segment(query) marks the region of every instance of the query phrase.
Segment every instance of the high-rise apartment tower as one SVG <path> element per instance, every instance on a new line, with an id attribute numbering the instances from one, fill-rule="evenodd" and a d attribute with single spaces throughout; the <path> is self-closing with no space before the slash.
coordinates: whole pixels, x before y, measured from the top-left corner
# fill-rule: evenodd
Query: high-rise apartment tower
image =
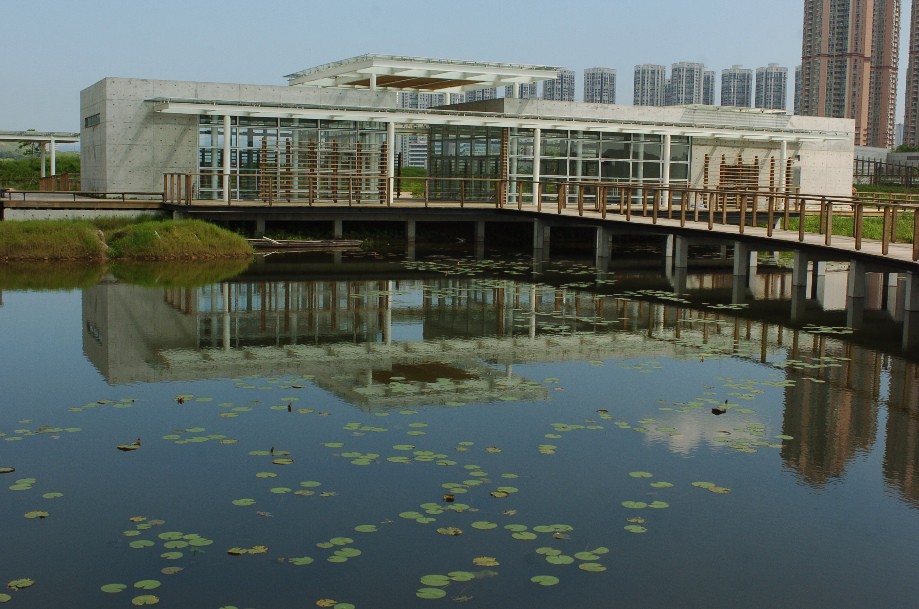
<path id="1" fill-rule="evenodd" d="M 786 110 L 787 86 L 787 68 L 771 63 L 764 67 L 756 68 L 755 107 L 765 109 Z"/>
<path id="2" fill-rule="evenodd" d="M 591 103 L 615 104 L 616 98 L 616 72 L 614 69 L 599 67 L 585 69 L 584 74 L 584 102 Z"/>
<path id="3" fill-rule="evenodd" d="M 753 70 L 739 66 L 741 65 L 735 65 L 730 68 L 722 70 L 721 77 L 721 83 L 720 104 L 723 106 L 746 107 L 751 107 L 753 90 Z"/>
<path id="4" fill-rule="evenodd" d="M 905 105 L 902 144 L 913 147 L 919 146 L 919 0 L 913 0 L 911 9 L 909 39 L 908 62 L 907 67 L 905 89 Z"/>
<path id="5" fill-rule="evenodd" d="M 802 48 L 801 115 L 851 118 L 855 120 L 855 145 L 889 148 L 893 145 L 896 99 L 900 7 L 900 0 L 804 0 L 804 14 Z"/>
<path id="6" fill-rule="evenodd" d="M 653 64 L 641 64 L 634 67 L 633 104 L 637 106 L 661 106 L 665 105 L 666 79 L 666 71 L 665 66 Z"/>
<path id="7" fill-rule="evenodd" d="M 671 75 L 667 83 L 666 105 L 680 105 L 703 104 L 704 65 L 699 63 L 679 62 L 671 65 Z"/>
<path id="8" fill-rule="evenodd" d="M 547 100 L 568 101 L 573 101 L 575 96 L 575 75 L 574 71 L 567 69 L 560 69 L 555 79 L 543 81 L 543 98 Z"/>

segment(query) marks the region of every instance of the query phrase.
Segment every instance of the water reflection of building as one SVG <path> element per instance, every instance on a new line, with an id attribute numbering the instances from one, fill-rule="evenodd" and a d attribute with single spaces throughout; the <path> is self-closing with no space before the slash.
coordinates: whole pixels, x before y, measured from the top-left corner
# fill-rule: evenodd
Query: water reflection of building
<path id="1" fill-rule="evenodd" d="M 890 372 L 890 387 L 887 399 L 887 417 L 886 440 L 883 465 L 883 474 L 887 484 L 899 490 L 905 500 L 919 508 L 919 366 L 913 363 L 897 359 L 891 361 Z"/>
<path id="2" fill-rule="evenodd" d="M 792 369 L 788 376 L 796 383 L 786 388 L 783 433 L 796 439 L 783 445 L 782 456 L 787 466 L 795 470 L 809 484 L 823 486 L 831 479 L 841 477 L 846 467 L 860 451 L 869 450 L 876 440 L 882 357 L 879 353 L 850 347 L 846 349 L 840 342 L 829 348 L 825 339 L 818 337 L 812 343 L 811 352 L 799 352 L 791 355 L 792 359 L 801 362 L 804 367 Z"/>
<path id="3" fill-rule="evenodd" d="M 879 408 L 886 398 L 888 415 L 884 467 L 885 479 L 909 501 L 919 505 L 919 371 L 916 364 L 867 349 L 830 334 L 807 332 L 778 323 L 741 317 L 735 309 L 693 307 L 683 302 L 649 301 L 655 290 L 641 290 L 618 296 L 591 293 L 577 288 L 499 279 L 428 278 L 401 281 L 341 280 L 226 283 L 194 289 L 149 289 L 107 282 L 84 291 L 84 351 L 110 383 L 310 374 L 319 386 L 362 408 L 498 400 L 499 396 L 530 400 L 547 399 L 546 387 L 514 372 L 520 363 L 664 357 L 697 358 L 700 352 L 730 355 L 768 364 L 786 361 L 783 432 L 795 439 L 783 443 L 782 460 L 808 484 L 820 487 L 843 475 L 851 462 L 876 442 Z M 699 278 L 692 285 L 716 295 L 725 289 L 718 280 Z M 773 277 L 753 291 L 779 296 L 780 279 Z M 697 437 L 708 437 L 701 427 Z"/>

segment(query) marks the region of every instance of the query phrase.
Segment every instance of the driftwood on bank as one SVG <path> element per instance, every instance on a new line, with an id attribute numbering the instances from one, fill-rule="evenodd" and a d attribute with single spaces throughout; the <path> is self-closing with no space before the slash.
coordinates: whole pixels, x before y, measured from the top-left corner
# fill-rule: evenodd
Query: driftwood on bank
<path id="1" fill-rule="evenodd" d="M 361 247 L 362 241 L 360 240 L 337 239 L 323 240 L 306 240 L 286 239 L 276 240 L 263 236 L 260 238 L 247 240 L 257 250 L 274 250 L 285 249 L 308 250 L 330 250 L 357 249 Z"/>

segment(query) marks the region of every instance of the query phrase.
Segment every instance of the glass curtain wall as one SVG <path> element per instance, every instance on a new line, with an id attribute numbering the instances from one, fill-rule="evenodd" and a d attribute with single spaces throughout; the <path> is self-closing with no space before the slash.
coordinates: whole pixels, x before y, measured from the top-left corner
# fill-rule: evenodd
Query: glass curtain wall
<path id="1" fill-rule="evenodd" d="M 663 135 L 585 132 L 561 130 L 542 130 L 541 135 L 540 176 L 545 194 L 557 193 L 559 182 L 660 182 L 663 170 Z M 511 129 L 509 145 L 509 177 L 511 181 L 509 197 L 516 201 L 516 187 L 523 191 L 523 202 L 532 202 L 532 188 L 526 181 L 532 181 L 533 171 L 534 133 L 533 129 Z M 672 136 L 670 150 L 670 183 L 687 183 L 689 175 L 690 137 Z M 568 189 L 569 202 L 576 201 L 577 193 L 575 189 Z M 593 189 L 589 189 L 588 198 L 592 201 Z"/>
<path id="2" fill-rule="evenodd" d="M 502 128 L 443 125 L 432 125 L 428 139 L 429 153 L 429 175 L 432 179 L 430 185 L 430 195 L 432 199 L 447 200 L 494 201 L 501 174 L 502 152 Z"/>
<path id="3" fill-rule="evenodd" d="M 382 123 L 279 118 L 231 117 L 230 142 L 230 195 L 233 200 L 298 201 L 326 200 L 341 201 L 379 200 L 385 196 L 386 152 L 386 126 Z M 200 116 L 198 135 L 199 165 L 198 198 L 221 200 L 225 197 L 222 180 L 224 145 L 224 120 L 222 116 Z"/>

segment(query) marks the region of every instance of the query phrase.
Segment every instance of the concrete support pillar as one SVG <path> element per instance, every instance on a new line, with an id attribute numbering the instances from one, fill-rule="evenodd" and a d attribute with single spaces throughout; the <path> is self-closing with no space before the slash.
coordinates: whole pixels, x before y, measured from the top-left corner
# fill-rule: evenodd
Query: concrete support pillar
<path id="1" fill-rule="evenodd" d="M 394 174 L 395 170 L 395 123 L 390 121 L 387 125 L 387 134 L 386 138 L 387 144 L 386 167 L 387 183 L 387 205 L 392 205 L 394 198 L 394 194 L 395 178 Z"/>
<path id="2" fill-rule="evenodd" d="M 232 199 L 230 185 L 231 159 L 232 123 L 230 115 L 225 115 L 223 122 L 223 152 L 222 179 L 223 199 L 228 205 Z"/>
<path id="3" fill-rule="evenodd" d="M 857 329 L 861 327 L 863 322 L 866 287 L 866 265 L 862 262 L 855 260 L 851 260 L 849 266 L 847 282 L 847 296 L 846 300 L 847 322 L 848 327 Z"/>
<path id="4" fill-rule="evenodd" d="M 807 273 L 809 258 L 806 254 L 798 250 L 794 252 L 792 271 L 792 286 L 797 287 L 806 287 L 807 283 Z"/>
<path id="5" fill-rule="evenodd" d="M 370 89 L 371 91 L 375 91 L 377 87 L 377 74 L 375 73 L 371 73 L 369 77 L 369 83 Z"/>
<path id="6" fill-rule="evenodd" d="M 266 235 L 266 222 L 264 216 L 258 216 L 255 221 L 255 236 L 258 237 Z"/>
<path id="7" fill-rule="evenodd" d="M 475 244 L 484 244 L 485 240 L 485 226 L 486 224 L 484 220 L 479 220 L 475 222 L 474 239 Z"/>
<path id="8" fill-rule="evenodd" d="M 903 287 L 903 306 L 904 310 L 903 315 L 903 325 L 902 348 L 909 351 L 919 348 L 919 273 L 907 272 L 905 276 Z"/>
<path id="9" fill-rule="evenodd" d="M 528 335 L 531 340 L 536 338 L 536 321 L 537 289 L 535 283 L 531 283 L 529 290 L 529 300 L 528 331 Z"/>
<path id="10" fill-rule="evenodd" d="M 664 250 L 665 263 L 668 268 L 672 265 L 672 260 L 674 255 L 675 239 L 675 235 L 670 234 L 665 237 Z"/>
<path id="11" fill-rule="evenodd" d="M 919 312 L 919 273 L 906 272 L 903 289 L 904 292 L 903 305 L 904 311 L 915 312 Z"/>
<path id="12" fill-rule="evenodd" d="M 44 143 L 40 143 L 40 177 L 42 178 L 46 177 L 46 149 L 47 145 Z"/>
<path id="13" fill-rule="evenodd" d="M 225 283 L 221 284 L 222 296 L 222 322 L 223 350 L 228 352 L 231 348 L 231 334 L 230 330 L 231 324 L 231 320 L 229 308 L 229 284 Z"/>
<path id="14" fill-rule="evenodd" d="M 683 267 L 673 266 L 672 270 L 668 266 L 666 273 L 669 282 L 674 293 L 679 296 L 683 295 L 687 293 L 687 269 L 684 265 Z"/>
<path id="15" fill-rule="evenodd" d="M 751 265 L 750 263 L 752 250 L 748 243 L 737 241 L 734 244 L 734 256 L 733 275 L 736 277 L 741 276 L 745 278 L 749 277 Z"/>
<path id="16" fill-rule="evenodd" d="M 547 228 L 542 220 L 537 218 L 533 220 L 533 250 L 542 250 L 545 244 L 545 232 Z"/>
<path id="17" fill-rule="evenodd" d="M 406 222 L 406 239 L 409 244 L 414 244 L 416 241 L 416 223 L 415 219 L 408 219 Z"/>
<path id="18" fill-rule="evenodd" d="M 866 266 L 863 262 L 856 260 L 851 260 L 849 266 L 847 284 L 847 298 L 865 298 L 866 274 Z"/>
<path id="19" fill-rule="evenodd" d="M 601 225 L 596 228 L 595 251 L 595 261 L 598 268 L 602 267 L 605 269 L 608 265 L 610 254 L 610 249 L 611 231 L 607 226 Z"/>
<path id="20" fill-rule="evenodd" d="M 806 285 L 795 285 L 793 284 L 791 288 L 791 312 L 790 317 L 792 322 L 795 323 L 801 322 L 805 319 L 807 299 Z"/>
<path id="21" fill-rule="evenodd" d="M 333 222 L 333 238 L 337 239 L 341 239 L 343 235 L 343 221 L 340 219 L 334 219 Z"/>
<path id="22" fill-rule="evenodd" d="M 49 145 L 50 147 L 50 172 L 52 176 L 56 175 L 56 143 L 54 138 L 52 137 Z"/>
<path id="23" fill-rule="evenodd" d="M 825 301 L 826 281 L 826 261 L 814 260 L 811 266 L 811 292 L 810 297 L 818 301 L 822 307 Z"/>
<path id="24" fill-rule="evenodd" d="M 385 303 L 384 310 L 383 329 L 382 327 L 383 339 L 383 343 L 388 346 L 392 344 L 392 294 L 394 291 L 394 281 L 390 280 L 387 283 L 387 293 L 384 297 Z"/>
<path id="25" fill-rule="evenodd" d="M 689 242 L 687 238 L 677 234 L 674 239 L 674 260 L 673 264 L 674 268 L 688 268 L 688 248 Z"/>

